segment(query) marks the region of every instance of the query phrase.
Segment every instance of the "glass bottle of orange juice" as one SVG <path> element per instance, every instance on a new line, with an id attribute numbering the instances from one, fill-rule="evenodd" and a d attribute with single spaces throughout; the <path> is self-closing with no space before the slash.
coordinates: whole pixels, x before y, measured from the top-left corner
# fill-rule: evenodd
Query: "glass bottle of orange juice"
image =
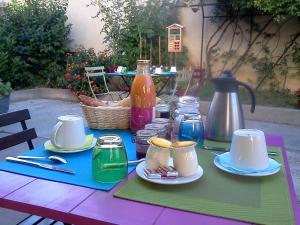
<path id="1" fill-rule="evenodd" d="M 154 109 L 156 102 L 156 98 L 155 87 L 152 79 L 150 73 L 150 60 L 137 60 L 137 69 L 135 78 L 132 84 L 130 96 L 131 96 L 131 129 L 134 133 L 138 130 L 143 129 L 146 124 L 151 122 L 154 115 Z"/>

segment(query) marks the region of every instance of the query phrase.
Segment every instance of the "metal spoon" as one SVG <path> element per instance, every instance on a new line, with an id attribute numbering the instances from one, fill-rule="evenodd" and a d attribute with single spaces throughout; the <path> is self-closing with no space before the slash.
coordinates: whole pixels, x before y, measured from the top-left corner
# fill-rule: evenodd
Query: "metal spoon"
<path id="1" fill-rule="evenodd" d="M 17 156 L 17 158 L 24 159 L 48 159 L 53 162 L 58 163 L 62 163 L 66 164 L 67 162 L 67 160 L 59 156 L 53 155 L 48 157 L 38 156 Z"/>
<path id="2" fill-rule="evenodd" d="M 145 158 L 140 158 L 142 159 L 129 161 L 128 162 L 129 167 L 130 165 L 134 165 L 139 163 L 145 160 Z"/>

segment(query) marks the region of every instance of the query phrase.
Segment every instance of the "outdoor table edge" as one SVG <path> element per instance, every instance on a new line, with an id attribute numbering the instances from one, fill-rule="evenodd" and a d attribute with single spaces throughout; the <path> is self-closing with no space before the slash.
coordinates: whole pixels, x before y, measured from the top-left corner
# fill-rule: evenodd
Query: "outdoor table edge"
<path id="1" fill-rule="evenodd" d="M 295 223 L 296 225 L 300 225 L 299 220 L 298 222 L 297 215 L 299 214 L 297 211 L 298 208 L 297 203 L 295 192 L 289 168 L 288 163 L 286 163 L 286 173 L 287 175 L 290 194 L 292 206 L 294 211 Z M 287 159 L 282 137 L 278 135 L 266 135 L 266 138 L 268 146 L 280 147 L 282 148 L 283 156 L 284 161 L 287 162 Z M 162 208 L 162 212 L 154 222 L 153 224 L 160 224 L 160 218 L 164 215 L 165 212 L 172 211 L 177 211 L 179 215 L 181 213 L 192 215 L 196 214 L 195 213 L 185 211 L 181 211 L 179 210 L 161 206 L 154 205 L 157 206 L 155 207 Z M 110 191 L 110 193 L 114 193 L 117 189 L 119 189 L 121 185 L 125 182 L 122 182 L 119 184 Z M 252 223 L 248 223 L 243 221 L 233 220 L 237 223 L 240 222 L 240 224 L 254 224 Z M 228 218 L 224 218 L 218 217 L 220 218 L 225 221 L 231 220 Z M 202 214 L 197 214 L 199 217 L 202 216 L 206 216 L 208 215 Z M 130 176 L 132 176 L 136 174 L 134 170 Z M 142 204 L 148 204 L 146 203 L 139 203 Z M 76 211 L 76 208 L 73 209 Z M 76 215 L 76 213 L 73 214 Z"/>
<path id="2" fill-rule="evenodd" d="M 281 147 L 282 151 L 283 159 L 285 163 L 285 170 L 287 177 L 288 184 L 292 207 L 294 216 L 295 224 L 296 225 L 300 225 L 300 213 L 299 208 L 297 202 L 296 194 L 290 170 L 286 153 L 286 149 L 285 149 L 283 137 L 279 135 L 267 134 L 266 133 L 266 138 L 267 146 L 277 147 Z M 164 224 L 165 224 L 166 221 L 159 219 L 164 216 L 163 215 L 169 211 L 177 211 L 179 210 L 168 208 L 164 208 L 163 212 L 158 219 L 157 219 L 155 224 L 159 225 Z M 239 221 L 243 224 L 245 224 L 245 222 L 241 221 Z M 255 223 L 247 223 L 250 224 L 256 225 Z M 239 222 L 238 220 L 234 220 L 235 222 Z M 228 218 L 224 218 L 222 219 L 226 219 Z M 186 211 L 181 211 L 184 212 Z"/>
<path id="3" fill-rule="evenodd" d="M 294 186 L 291 173 L 287 155 L 284 143 L 283 137 L 279 135 L 273 135 L 267 134 L 269 135 L 266 135 L 267 144 L 268 146 L 272 146 L 281 147 L 282 151 L 283 158 L 285 163 L 285 172 L 286 172 L 289 189 L 290 199 L 291 199 L 292 207 L 294 214 L 295 225 L 300 225 L 300 209 L 297 202 L 296 192 Z"/>
<path id="4" fill-rule="evenodd" d="M 67 212 L 57 211 L 53 209 L 49 209 L 41 206 L 30 205 L 26 203 L 12 201 L 5 198 L 9 196 L 9 195 L 21 189 L 28 184 L 32 182 L 32 180 L 22 186 L 17 188 L 8 194 L 4 196 L 0 199 L 0 207 L 4 207 L 24 212 L 32 214 L 36 214 L 41 216 L 50 217 L 54 219 L 66 222 L 77 222 L 82 221 L 82 225 L 85 222 L 89 222 L 89 224 L 111 224 L 108 222 L 102 221 L 98 221 L 92 218 L 84 217 L 76 215 L 72 213 L 73 210 L 80 206 L 80 204 L 90 197 L 93 193 L 99 190 L 95 190 L 88 196 L 82 201 L 75 206 Z M 290 170 L 288 163 L 286 163 L 286 172 L 288 180 L 289 189 L 294 216 L 296 225 L 300 225 L 300 213 L 299 208 L 297 204 L 296 193 L 294 188 Z M 284 142 L 282 136 L 276 135 L 266 135 L 267 145 L 270 146 L 282 147 L 283 158 L 285 162 L 288 162 L 287 159 L 286 151 L 284 146 Z M 157 224 L 159 223 L 161 218 L 165 211 L 169 210 L 173 210 L 173 209 L 157 206 L 162 208 L 162 212 L 159 215 L 154 222 Z M 110 192 L 114 192 L 123 182 L 114 187 Z M 43 179 L 35 179 L 35 181 L 41 180 Z M 198 215 L 201 216 L 201 214 Z"/>

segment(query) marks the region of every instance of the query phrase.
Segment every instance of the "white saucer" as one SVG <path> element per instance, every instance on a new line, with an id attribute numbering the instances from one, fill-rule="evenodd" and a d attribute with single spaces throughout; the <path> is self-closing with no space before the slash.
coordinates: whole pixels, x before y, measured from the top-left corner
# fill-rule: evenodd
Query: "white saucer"
<path id="1" fill-rule="evenodd" d="M 217 155 L 214 159 L 214 165 L 220 169 L 226 172 L 237 175 L 246 176 L 256 177 L 269 176 L 275 174 L 280 171 L 281 167 L 277 168 L 273 170 L 269 170 L 265 172 L 259 172 L 253 173 L 241 172 L 233 170 L 230 170 L 225 167 L 221 164 L 217 158 L 218 157 Z M 272 160 L 274 159 L 269 158 L 269 161 L 274 161 L 276 160 Z"/>
<path id="2" fill-rule="evenodd" d="M 168 185 L 173 185 L 189 183 L 197 180 L 202 177 L 203 173 L 203 170 L 201 166 L 199 164 L 197 171 L 195 175 L 187 177 L 180 177 L 173 179 L 151 179 L 147 178 L 144 174 L 144 170 L 146 167 L 145 161 L 144 161 L 140 163 L 139 163 L 136 168 L 136 172 L 138 176 L 147 181 L 154 183 Z"/>
<path id="3" fill-rule="evenodd" d="M 84 151 L 88 150 L 92 148 L 96 145 L 97 139 L 95 138 L 93 138 L 92 144 L 86 148 L 78 149 L 62 150 L 57 149 L 49 150 L 48 149 L 45 151 L 49 151 L 59 153 L 75 153 Z M 51 141 L 49 140 L 44 143 L 44 144 L 45 149 L 47 145 L 51 144 Z"/>

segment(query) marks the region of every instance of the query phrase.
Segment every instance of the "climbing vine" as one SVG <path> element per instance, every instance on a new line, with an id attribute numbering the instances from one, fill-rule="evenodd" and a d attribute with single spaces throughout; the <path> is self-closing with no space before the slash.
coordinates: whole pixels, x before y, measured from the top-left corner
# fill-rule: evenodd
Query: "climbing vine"
<path id="1" fill-rule="evenodd" d="M 239 71 L 243 65 L 249 64 L 255 69 L 258 75 L 255 88 L 258 89 L 268 83 L 271 89 L 280 90 L 285 91 L 290 67 L 297 68 L 297 72 L 290 76 L 300 76 L 300 50 L 299 46 L 300 36 L 300 21 L 294 16 L 299 16 L 300 12 L 300 6 L 297 13 L 292 5 L 297 6 L 298 1 L 289 1 L 290 3 L 286 4 L 282 0 L 282 6 L 287 8 L 278 10 L 270 6 L 273 1 L 263 0 L 258 0 L 253 2 L 236 0 L 227 1 L 219 0 L 213 11 L 215 17 L 211 19 L 211 22 L 216 25 L 216 29 L 208 39 L 205 50 L 206 60 L 206 69 L 208 78 L 212 75 L 213 66 L 215 61 L 221 58 L 223 65 L 221 70 L 230 69 L 235 73 Z M 289 39 L 284 43 L 281 42 L 282 30 L 288 26 L 290 22 L 294 23 L 296 30 L 289 35 Z M 228 49 L 222 48 L 221 44 L 228 35 L 232 37 Z M 280 44 L 283 48 L 279 48 Z M 276 44 L 270 44 L 271 42 Z"/>

